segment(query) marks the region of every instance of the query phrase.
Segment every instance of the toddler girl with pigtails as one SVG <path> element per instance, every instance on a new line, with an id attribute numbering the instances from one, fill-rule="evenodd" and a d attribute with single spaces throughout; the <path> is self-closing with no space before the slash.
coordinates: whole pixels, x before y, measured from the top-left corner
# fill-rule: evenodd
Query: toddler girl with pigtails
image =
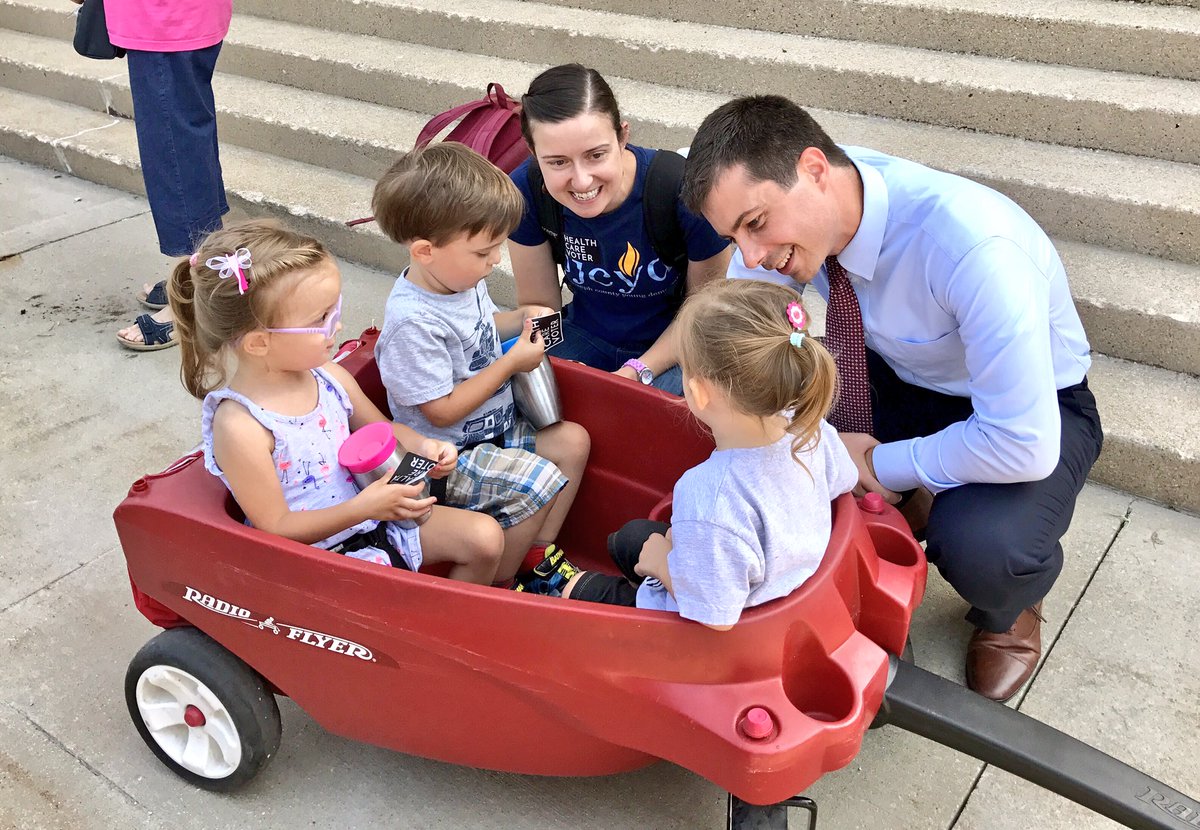
<path id="1" fill-rule="evenodd" d="M 557 572 L 528 585 L 526 589 L 581 600 L 672 611 L 718 630 L 727 630 L 739 620 L 742 610 L 790 594 L 818 569 L 831 535 L 831 500 L 853 488 L 858 480 L 857 470 L 835 430 L 824 419 L 835 397 L 836 369 L 830 353 L 807 333 L 807 316 L 794 290 L 753 279 L 712 282 L 687 300 L 677 316 L 676 333 L 686 404 L 694 416 L 710 428 L 717 448 L 705 462 L 686 472 L 674 487 L 671 525 L 637 519 L 609 537 L 609 551 L 623 576 L 581 571 L 564 580 Z"/>
<path id="2" fill-rule="evenodd" d="M 490 585 L 504 544 L 499 525 L 486 515 L 434 505 L 435 498 L 421 499 L 419 485 L 388 484 L 387 476 L 359 491 L 349 471 L 336 460 L 340 445 L 352 431 L 370 423 L 388 420 L 346 371 L 329 360 L 340 327 L 341 281 L 337 263 L 319 242 L 269 221 L 251 220 L 211 233 L 191 257 L 178 263 L 167 284 L 182 348 L 181 380 L 192 395 L 203 400 L 202 443 L 206 468 L 226 484 L 253 527 L 351 557 L 414 570 L 430 562 L 450 562 L 450 578 Z M 409 451 L 439 461 L 431 476 L 443 477 L 453 469 L 458 455 L 452 444 L 423 437 L 407 426 L 392 424 L 398 443 Z M 423 518 L 429 519 L 416 527 L 402 527 L 397 521 Z M 233 374 L 227 377 L 226 358 L 232 358 Z"/>

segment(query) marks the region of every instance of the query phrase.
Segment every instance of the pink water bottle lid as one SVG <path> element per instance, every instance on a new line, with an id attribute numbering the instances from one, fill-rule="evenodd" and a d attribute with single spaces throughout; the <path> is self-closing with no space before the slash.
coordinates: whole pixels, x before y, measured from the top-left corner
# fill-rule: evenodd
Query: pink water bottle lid
<path id="1" fill-rule="evenodd" d="M 387 460 L 395 450 L 397 442 L 390 423 L 386 422 L 376 422 L 367 425 L 352 433 L 343 443 L 338 451 L 338 461 L 352 473 L 366 473 L 376 468 Z"/>

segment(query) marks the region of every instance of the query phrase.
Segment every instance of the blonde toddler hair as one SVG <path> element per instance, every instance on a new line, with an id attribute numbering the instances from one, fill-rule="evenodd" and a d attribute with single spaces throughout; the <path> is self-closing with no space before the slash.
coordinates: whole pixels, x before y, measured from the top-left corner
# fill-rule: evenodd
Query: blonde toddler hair
<path id="1" fill-rule="evenodd" d="M 677 317 L 680 364 L 686 377 L 701 377 L 719 386 L 739 412 L 764 418 L 788 411 L 793 412 L 787 430 L 794 437 L 793 454 L 817 447 L 820 431 L 819 423 L 832 407 L 837 383 L 836 368 L 831 354 L 805 330 L 799 346 L 792 343 L 793 326 L 787 314 L 789 304 L 801 300 L 792 289 L 764 281 L 740 280 L 715 280 L 687 299 Z"/>
<path id="2" fill-rule="evenodd" d="M 223 349 L 254 329 L 279 325 L 277 314 L 280 300 L 292 286 L 288 276 L 311 269 L 332 257 L 319 241 L 291 230 L 272 220 L 256 219 L 230 225 L 207 236 L 190 259 L 184 259 L 175 267 L 168 281 L 168 295 L 181 345 L 181 381 L 190 394 L 201 399 L 210 392 L 226 384 Z M 250 252 L 252 265 L 244 271 L 247 282 L 245 293 L 241 293 L 236 277 L 220 277 L 220 271 L 206 265 L 211 258 L 234 255 L 242 247 Z"/>

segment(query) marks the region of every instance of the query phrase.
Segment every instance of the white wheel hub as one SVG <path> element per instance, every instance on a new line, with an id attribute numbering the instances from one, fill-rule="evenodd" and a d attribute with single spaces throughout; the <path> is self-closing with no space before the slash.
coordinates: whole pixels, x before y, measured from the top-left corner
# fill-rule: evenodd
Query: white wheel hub
<path id="1" fill-rule="evenodd" d="M 147 668 L 138 679 L 135 693 L 139 712 L 149 732 L 160 747 L 173 761 L 194 774 L 210 779 L 223 779 L 237 770 L 242 758 L 241 740 L 231 715 L 217 696 L 202 682 L 187 672 L 172 666 L 158 665 Z M 204 716 L 200 725 L 190 726 L 189 721 L 202 720 L 187 712 L 191 706 Z"/>

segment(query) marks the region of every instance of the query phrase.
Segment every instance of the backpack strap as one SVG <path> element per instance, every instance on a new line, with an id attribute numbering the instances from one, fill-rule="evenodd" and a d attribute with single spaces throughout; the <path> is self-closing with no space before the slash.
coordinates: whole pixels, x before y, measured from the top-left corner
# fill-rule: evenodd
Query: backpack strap
<path id="1" fill-rule="evenodd" d="M 532 196 L 534 214 L 550 245 L 554 262 L 561 267 L 565 264 L 565 243 L 563 237 L 563 208 L 545 189 L 543 176 L 535 158 L 530 160 L 527 170 L 530 189 Z"/>
<path id="2" fill-rule="evenodd" d="M 686 276 L 688 263 L 685 235 L 678 216 L 678 206 L 682 187 L 685 158 L 673 151 L 660 149 L 654 155 L 648 168 L 643 200 L 644 221 L 653 248 L 660 260 L 671 266 L 682 276 Z M 681 295 L 686 289 L 686 280 L 681 280 Z"/>

